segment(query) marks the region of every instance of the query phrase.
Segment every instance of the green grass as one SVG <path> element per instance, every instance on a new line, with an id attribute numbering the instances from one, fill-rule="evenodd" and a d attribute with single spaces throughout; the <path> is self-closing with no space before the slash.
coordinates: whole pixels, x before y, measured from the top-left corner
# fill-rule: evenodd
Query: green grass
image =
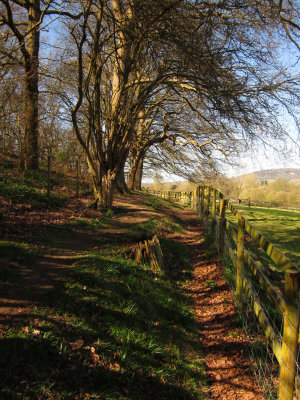
<path id="1" fill-rule="evenodd" d="M 36 308 L 28 320 L 27 326 L 22 329 L 14 328 L 4 334 L 0 341 L 1 393 L 11 399 L 195 399 L 203 399 L 201 388 L 205 384 L 200 350 L 190 302 L 182 290 L 186 283 L 186 277 L 175 285 L 172 278 L 155 274 L 146 266 L 138 266 L 134 261 L 126 259 L 121 248 L 112 247 L 100 253 L 95 252 L 89 253 L 77 259 L 76 267 L 63 278 L 57 288 L 48 294 L 45 307 Z M 183 251 L 183 257 L 177 257 L 177 266 L 184 266 L 187 260 L 187 254 Z M 166 241 L 163 245 L 170 253 L 175 245 Z"/>
<path id="2" fill-rule="evenodd" d="M 95 231 L 100 228 L 104 226 L 107 226 L 111 224 L 111 220 L 110 219 L 113 215 L 113 211 L 111 210 L 107 210 L 99 219 L 91 218 L 75 218 L 71 219 L 68 225 L 70 227 L 75 229 L 84 230 L 90 230 Z"/>
<path id="3" fill-rule="evenodd" d="M 154 210 L 163 210 L 175 208 L 184 209 L 184 207 L 176 203 L 169 201 L 169 200 L 158 197 L 155 196 L 150 194 L 148 197 L 142 204 Z"/>
<path id="4" fill-rule="evenodd" d="M 47 187 L 47 173 L 28 171 L 22 175 L 13 177 L 7 174 L 3 171 L 0 183 L 0 192 L 4 197 L 9 198 L 14 203 L 27 203 L 39 207 L 43 207 L 48 206 Z M 50 196 L 50 203 L 53 208 L 64 204 L 68 198 L 64 195 L 51 191 Z M 51 185 L 57 183 L 55 179 L 51 177 Z"/>
<path id="5" fill-rule="evenodd" d="M 296 264 L 300 266 L 300 211 L 294 211 L 274 209 L 256 207 L 258 208 L 238 206 L 237 208 L 245 218 L 267 238 L 280 250 Z M 237 219 L 229 218 L 233 221 Z M 230 217 L 229 211 L 227 217 Z"/>
<path id="6" fill-rule="evenodd" d="M 154 218 L 145 222 L 134 225 L 130 227 L 127 236 L 134 240 L 139 241 L 152 238 L 155 234 L 160 235 L 164 233 L 183 233 L 184 231 L 182 226 L 178 217 L 168 216 L 161 219 Z"/>

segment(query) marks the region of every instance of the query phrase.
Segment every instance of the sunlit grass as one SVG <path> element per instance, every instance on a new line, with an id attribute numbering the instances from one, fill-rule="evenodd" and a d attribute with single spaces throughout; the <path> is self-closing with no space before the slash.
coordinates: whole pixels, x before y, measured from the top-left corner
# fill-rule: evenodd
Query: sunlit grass
<path id="1" fill-rule="evenodd" d="M 259 207 L 255 208 L 250 208 L 243 206 L 238 206 L 237 209 L 239 209 L 244 217 L 280 250 L 289 257 L 292 261 L 298 265 L 300 264 L 300 212 L 287 210 L 262 208 Z M 230 218 L 234 223 L 236 219 L 230 217 L 229 211 L 227 218 Z"/>
<path id="2" fill-rule="evenodd" d="M 9 199 L 14 203 L 27 203 L 37 207 L 44 207 L 48 206 L 47 183 L 47 174 L 42 172 L 27 171 L 24 175 L 19 175 L 15 177 L 10 176 L 3 173 L 3 176 L 0 182 L 0 194 Z M 52 207 L 62 206 L 67 201 L 68 197 L 60 193 L 51 191 L 50 196 L 50 203 Z M 56 183 L 55 178 L 51 177 L 50 182 L 51 186 Z"/>
<path id="3" fill-rule="evenodd" d="M 142 202 L 142 204 L 152 209 L 157 210 L 169 209 L 176 208 L 184 209 L 185 208 L 181 205 L 170 201 L 169 200 L 158 197 L 155 196 L 150 194 L 147 199 Z"/>
<path id="4" fill-rule="evenodd" d="M 142 240 L 150 238 L 155 234 L 159 235 L 163 233 L 176 233 L 174 232 L 182 233 L 185 231 L 179 221 L 178 223 L 178 218 L 171 216 L 167 216 L 169 217 L 164 217 L 159 219 L 155 218 L 149 220 L 142 223 L 137 224 L 130 227 L 127 233 L 128 236 L 136 240 Z"/>

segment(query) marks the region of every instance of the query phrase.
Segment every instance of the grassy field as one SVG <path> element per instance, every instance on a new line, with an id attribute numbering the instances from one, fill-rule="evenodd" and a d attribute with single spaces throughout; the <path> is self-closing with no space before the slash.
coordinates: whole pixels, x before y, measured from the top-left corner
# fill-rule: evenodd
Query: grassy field
<path id="1" fill-rule="evenodd" d="M 295 263 L 300 266 L 300 211 L 294 211 L 278 209 L 272 209 L 257 207 L 258 208 L 251 207 L 251 208 L 243 206 L 236 206 L 236 207 L 248 221 L 264 235 L 279 249 Z"/>

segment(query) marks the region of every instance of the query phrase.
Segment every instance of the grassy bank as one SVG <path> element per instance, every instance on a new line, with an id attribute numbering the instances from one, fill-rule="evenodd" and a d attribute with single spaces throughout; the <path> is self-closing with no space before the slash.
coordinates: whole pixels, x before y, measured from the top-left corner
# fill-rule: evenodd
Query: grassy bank
<path id="1" fill-rule="evenodd" d="M 1 332 L 0 349 L 1 355 L 2 398 L 43 399 L 197 399 L 201 398 L 201 387 L 203 383 L 203 368 L 200 362 L 200 349 L 195 334 L 194 320 L 189 302 L 183 291 L 186 282 L 182 280 L 176 282 L 163 272 L 155 274 L 146 266 L 141 266 L 126 258 L 121 248 L 111 246 L 102 252 L 91 252 L 74 260 L 75 266 L 70 273 L 62 277 L 56 288 L 46 294 L 43 306 L 33 308 L 24 326 L 14 328 Z M 185 252 L 177 250 L 177 260 L 184 263 L 186 259 Z M 173 247 L 168 241 L 163 243 L 167 250 Z M 179 253 L 184 255 L 185 259 L 178 260 Z"/>
<path id="2" fill-rule="evenodd" d="M 193 306 L 186 292 L 191 274 L 189 270 L 189 258 L 185 247 L 167 238 L 168 233 L 176 232 L 183 233 L 184 229 L 172 206 L 163 201 L 159 202 L 150 196 L 144 201 L 143 208 L 147 207 L 152 214 L 148 221 L 135 223 L 135 217 L 120 209 L 100 215 L 71 208 L 64 222 L 64 205 L 54 210 L 29 210 L 24 201 L 35 202 L 36 198 L 26 197 L 23 187 L 22 198 L 26 214 L 23 219 L 22 204 L 17 208 L 6 203 L 10 196 L 15 196 L 15 189 L 20 186 L 16 176 L 2 182 L 1 190 L 6 202 L 5 227 L 0 245 L 0 260 L 1 296 L 9 307 L 16 300 L 23 301 L 28 294 L 23 282 L 33 285 L 30 273 L 41 274 L 45 280 L 51 271 L 48 266 L 44 276 L 40 270 L 48 260 L 53 263 L 63 262 L 65 256 L 69 261 L 69 267 L 57 269 L 53 288 L 44 291 L 36 305 L 6 316 L 2 307 L 0 330 L 0 399 L 71 399 L 204 399 L 202 389 L 205 384 L 200 346 L 193 315 Z M 149 265 L 139 265 L 134 261 L 133 250 L 136 242 L 157 233 L 167 262 L 168 271 L 153 272 Z M 13 218 L 9 214 L 10 206 L 13 211 Z M 41 284 L 36 276 L 36 285 Z"/>

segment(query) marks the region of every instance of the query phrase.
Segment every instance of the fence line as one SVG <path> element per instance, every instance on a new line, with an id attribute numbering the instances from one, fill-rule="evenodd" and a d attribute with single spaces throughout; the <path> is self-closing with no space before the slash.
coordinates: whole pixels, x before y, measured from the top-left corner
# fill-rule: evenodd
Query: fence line
<path id="1" fill-rule="evenodd" d="M 223 194 L 214 188 L 206 186 L 199 186 L 192 192 L 152 191 L 147 192 L 171 201 L 179 202 L 194 209 L 201 220 L 207 225 L 217 244 L 220 256 L 229 256 L 235 269 L 235 283 L 237 303 L 244 314 L 247 310 L 250 304 L 255 317 L 260 326 L 269 345 L 279 364 L 278 400 L 300 400 L 299 337 L 299 294 L 300 268 L 291 261 L 242 216 L 228 200 L 224 198 Z M 283 288 L 278 287 L 267 277 L 275 274 L 279 275 L 278 281 L 283 281 Z M 226 217 L 228 212 L 234 217 L 235 223 L 230 222 Z M 264 260 L 265 256 L 269 260 L 267 264 Z M 275 270 L 269 266 L 273 263 Z"/>
<path id="2" fill-rule="evenodd" d="M 236 204 L 241 204 L 248 207 L 255 207 L 274 208 L 278 208 L 288 210 L 292 210 L 299 211 L 300 209 L 300 204 L 298 203 L 295 204 L 291 206 L 287 206 L 284 202 L 274 201 L 270 201 L 256 200 L 249 198 L 245 198 L 247 199 L 237 199 L 231 200 L 231 203 Z"/>

